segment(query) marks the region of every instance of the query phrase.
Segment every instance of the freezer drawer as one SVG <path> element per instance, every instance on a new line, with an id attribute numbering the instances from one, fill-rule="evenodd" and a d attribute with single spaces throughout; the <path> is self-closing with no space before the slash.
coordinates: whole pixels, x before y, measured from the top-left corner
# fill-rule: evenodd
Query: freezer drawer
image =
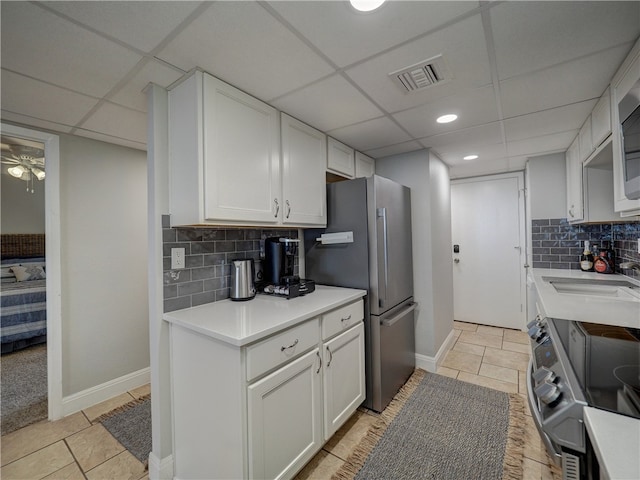
<path id="1" fill-rule="evenodd" d="M 380 339 L 380 402 L 380 410 L 384 409 L 415 370 L 415 332 L 414 311 L 418 305 L 411 300 L 394 309 L 386 315 L 379 317 L 371 317 L 379 319 Z"/>

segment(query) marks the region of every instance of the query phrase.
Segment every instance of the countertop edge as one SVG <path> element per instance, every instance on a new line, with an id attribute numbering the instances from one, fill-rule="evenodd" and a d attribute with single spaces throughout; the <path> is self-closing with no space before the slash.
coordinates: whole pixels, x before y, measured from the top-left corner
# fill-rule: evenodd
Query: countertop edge
<path id="1" fill-rule="evenodd" d="M 189 317 L 193 311 L 208 312 L 213 316 L 218 308 L 229 308 L 234 305 L 241 306 L 246 302 L 233 302 L 225 300 L 162 314 L 162 318 L 169 323 L 198 333 L 236 347 L 243 347 L 272 335 L 283 330 L 344 305 L 362 298 L 367 294 L 366 290 L 337 287 L 330 287 L 318 285 L 316 288 L 317 292 L 328 291 L 332 290 L 340 294 L 338 298 L 329 299 L 327 303 L 307 309 L 302 308 L 300 313 L 290 316 L 283 315 L 283 320 L 264 329 L 244 336 L 232 336 L 210 327 L 204 327 L 190 320 Z M 281 298 L 274 297 L 274 302 L 287 301 Z M 304 300 L 305 296 L 291 300 Z M 310 297 L 312 301 L 314 297 Z"/>
<path id="2" fill-rule="evenodd" d="M 598 460 L 601 472 L 606 473 L 604 478 L 615 479 L 635 479 L 640 478 L 640 459 L 637 454 L 640 450 L 640 420 L 609 412 L 591 407 L 584 407 L 584 421 Z"/>

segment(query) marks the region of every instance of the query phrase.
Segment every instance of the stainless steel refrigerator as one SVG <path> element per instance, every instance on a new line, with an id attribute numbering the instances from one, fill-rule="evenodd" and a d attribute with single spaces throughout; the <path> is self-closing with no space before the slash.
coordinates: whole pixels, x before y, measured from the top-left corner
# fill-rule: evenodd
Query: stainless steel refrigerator
<path id="1" fill-rule="evenodd" d="M 379 412 L 383 410 L 415 369 L 415 337 L 413 289 L 412 239 L 410 189 L 388 179 L 375 176 L 327 184 L 327 205 L 328 221 L 326 229 L 305 230 L 305 261 L 306 277 L 320 284 L 364 289 L 368 291 L 365 301 L 365 340 L 367 396 L 364 406 Z M 317 240 L 323 233 L 353 232 L 353 243 L 324 244 Z"/>

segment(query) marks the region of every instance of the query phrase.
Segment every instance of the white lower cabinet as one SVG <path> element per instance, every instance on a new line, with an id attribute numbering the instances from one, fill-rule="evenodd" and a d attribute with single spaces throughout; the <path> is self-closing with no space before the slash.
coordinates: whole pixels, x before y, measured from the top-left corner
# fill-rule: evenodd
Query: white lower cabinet
<path id="1" fill-rule="evenodd" d="M 184 479 L 248 478 L 253 479 L 291 479 L 313 457 L 365 399 L 365 374 L 363 304 L 361 300 L 347 302 L 318 316 L 273 333 L 268 337 L 243 346 L 235 346 L 178 325 L 171 324 L 171 363 L 175 478 Z"/>
<path id="2" fill-rule="evenodd" d="M 248 387 L 249 478 L 271 479 L 290 478 L 308 462 L 323 445 L 322 427 L 321 388 L 321 373 L 320 356 L 317 348 L 261 380 L 255 382 Z"/>
<path id="3" fill-rule="evenodd" d="M 324 427 L 325 441 L 329 439 L 365 399 L 364 352 L 364 324 L 360 321 L 357 325 L 324 344 L 323 348 L 324 370 Z"/>

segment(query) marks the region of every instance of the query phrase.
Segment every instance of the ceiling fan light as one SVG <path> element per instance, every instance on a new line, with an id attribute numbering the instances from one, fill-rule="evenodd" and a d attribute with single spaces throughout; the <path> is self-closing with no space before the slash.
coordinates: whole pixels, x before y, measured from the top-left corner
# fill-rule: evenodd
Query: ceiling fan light
<path id="1" fill-rule="evenodd" d="M 9 174 L 17 178 L 21 178 L 23 174 L 27 171 L 22 165 L 16 165 L 18 166 L 11 167 L 7 170 Z"/>
<path id="2" fill-rule="evenodd" d="M 36 168 L 32 168 L 31 170 L 38 180 L 40 181 L 44 180 L 45 176 L 45 172 L 43 170 Z"/>
<path id="3" fill-rule="evenodd" d="M 369 12 L 374 10 L 380 7 L 386 0 L 350 0 L 350 3 L 354 9 L 363 12 Z"/>

